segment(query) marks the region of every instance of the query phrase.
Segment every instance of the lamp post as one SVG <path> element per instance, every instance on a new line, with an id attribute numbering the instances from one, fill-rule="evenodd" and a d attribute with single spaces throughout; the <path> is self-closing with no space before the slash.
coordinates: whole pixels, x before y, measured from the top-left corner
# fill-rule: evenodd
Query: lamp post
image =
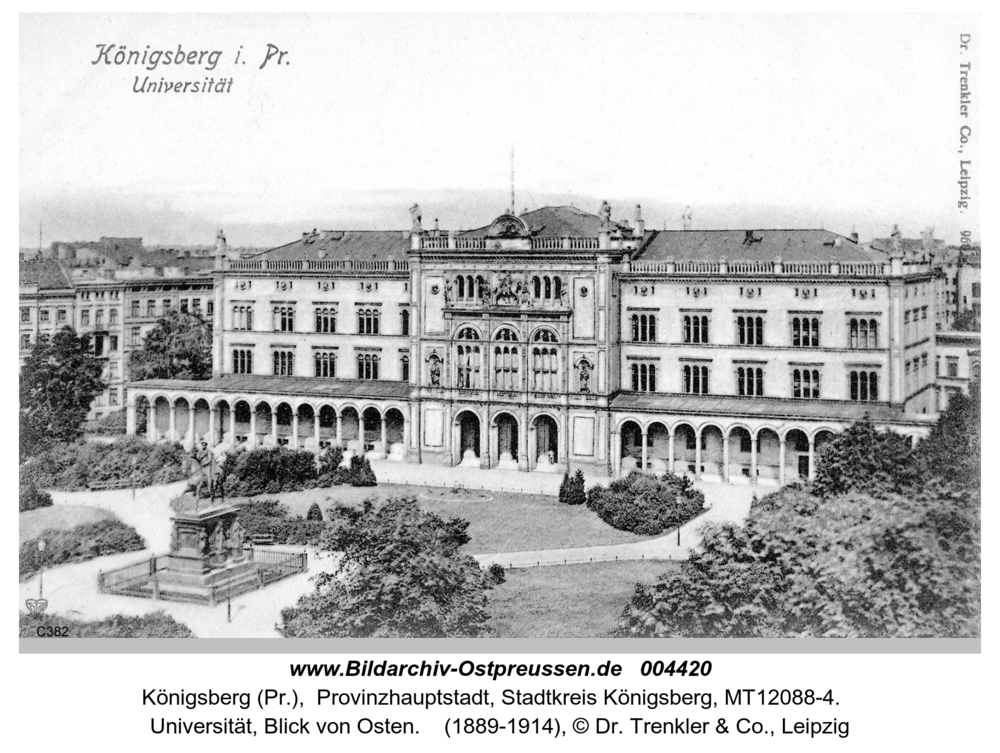
<path id="1" fill-rule="evenodd" d="M 46 546 L 46 542 L 40 539 L 37 546 L 39 553 L 39 599 L 43 599 L 43 571 L 44 569 L 42 557 Z"/>

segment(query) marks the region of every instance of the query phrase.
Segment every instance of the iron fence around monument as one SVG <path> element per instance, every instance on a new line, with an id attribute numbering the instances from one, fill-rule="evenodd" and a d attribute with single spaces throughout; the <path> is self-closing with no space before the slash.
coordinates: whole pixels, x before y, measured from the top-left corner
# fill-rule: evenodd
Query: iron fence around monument
<path id="1" fill-rule="evenodd" d="M 264 587 L 285 578 L 308 570 L 308 553 L 247 547 L 245 551 L 248 561 L 253 563 L 254 567 L 240 572 L 232 577 L 200 586 L 178 587 L 160 578 L 169 572 L 170 555 L 153 556 L 139 562 L 99 573 L 98 578 L 99 591 L 103 593 L 161 600 L 212 605 Z"/>

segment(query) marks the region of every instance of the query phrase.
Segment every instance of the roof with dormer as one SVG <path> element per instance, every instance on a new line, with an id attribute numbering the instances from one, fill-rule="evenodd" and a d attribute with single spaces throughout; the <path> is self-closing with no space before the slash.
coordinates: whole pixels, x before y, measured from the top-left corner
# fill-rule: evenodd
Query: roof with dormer
<path id="1" fill-rule="evenodd" d="M 885 262 L 885 255 L 832 231 L 819 229 L 756 229 L 750 230 L 687 230 L 653 231 L 647 234 L 647 239 L 636 258 L 645 261 L 662 261 L 670 257 L 677 261 L 759 260 L 772 261 L 780 257 L 784 261 L 810 261 Z"/>

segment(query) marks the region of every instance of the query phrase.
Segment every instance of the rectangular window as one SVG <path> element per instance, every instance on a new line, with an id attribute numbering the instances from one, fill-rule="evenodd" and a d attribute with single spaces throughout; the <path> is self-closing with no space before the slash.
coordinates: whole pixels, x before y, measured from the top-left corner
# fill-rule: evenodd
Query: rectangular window
<path id="1" fill-rule="evenodd" d="M 155 317 L 155 310 L 156 304 L 154 299 L 147 300 L 146 315 L 148 317 Z"/>
<path id="2" fill-rule="evenodd" d="M 90 310 L 85 310 L 81 312 L 81 326 L 89 326 L 90 322 Z"/>
<path id="3" fill-rule="evenodd" d="M 138 345 L 141 341 L 141 327 L 132 327 L 130 337 L 130 344 Z"/>
<path id="4" fill-rule="evenodd" d="M 117 390 L 113 390 L 109 392 L 109 404 L 112 406 L 117 406 L 119 403 L 118 394 Z"/>
<path id="5" fill-rule="evenodd" d="M 131 303 L 131 317 L 136 318 L 140 316 L 140 300 L 133 300 Z"/>
<path id="6" fill-rule="evenodd" d="M 22 334 L 20 340 L 20 350 L 26 350 L 30 348 L 30 334 Z"/>
<path id="7" fill-rule="evenodd" d="M 50 312 L 46 309 L 41 309 L 39 318 L 41 322 L 49 322 L 50 316 Z"/>
<path id="8" fill-rule="evenodd" d="M 30 322 L 30 308 L 26 307 L 22 307 L 20 310 L 20 320 L 22 323 L 26 323 Z"/>
<path id="9" fill-rule="evenodd" d="M 162 314 L 166 316 L 171 309 L 171 299 L 163 299 L 162 304 Z"/>
<path id="10" fill-rule="evenodd" d="M 958 358 L 954 357 L 947 357 L 947 377 L 958 377 Z"/>
<path id="11" fill-rule="evenodd" d="M 113 325 L 118 323 L 118 309 L 111 309 L 109 313 L 109 323 Z"/>
<path id="12" fill-rule="evenodd" d="M 101 327 L 103 323 L 104 309 L 97 309 L 95 313 L 95 326 Z"/>
<path id="13" fill-rule="evenodd" d="M 972 297 L 977 298 L 981 298 L 981 283 L 971 283 L 971 291 Z"/>
<path id="14" fill-rule="evenodd" d="M 184 298 L 180 300 L 180 313 L 188 313 L 188 299 Z"/>
<path id="15" fill-rule="evenodd" d="M 109 339 L 110 344 L 108 349 L 113 352 L 118 350 L 118 335 L 111 335 Z"/>
<path id="16" fill-rule="evenodd" d="M 214 300 L 208 299 L 206 306 L 206 312 L 208 316 L 212 316 L 214 313 Z"/>
<path id="17" fill-rule="evenodd" d="M 64 309 L 59 309 L 57 312 L 57 322 L 62 323 L 66 322 L 67 318 L 67 311 Z"/>

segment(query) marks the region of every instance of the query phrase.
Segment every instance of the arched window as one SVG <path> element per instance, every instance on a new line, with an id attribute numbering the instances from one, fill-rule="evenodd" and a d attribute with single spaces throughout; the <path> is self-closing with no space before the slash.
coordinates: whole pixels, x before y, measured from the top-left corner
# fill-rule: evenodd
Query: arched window
<path id="1" fill-rule="evenodd" d="M 542 290 L 540 277 L 534 277 L 532 282 L 533 286 L 534 298 L 538 299 L 542 297 Z"/>
<path id="2" fill-rule="evenodd" d="M 509 345 L 499 345 L 494 347 L 494 385 L 496 390 L 516 390 L 520 389 L 519 376 L 520 356 L 518 347 Z"/>
<path id="3" fill-rule="evenodd" d="M 545 329 L 543 329 L 536 332 L 534 336 L 534 342 L 540 342 L 555 343 L 559 341 L 553 331 Z"/>
<path id="4" fill-rule="evenodd" d="M 401 334 L 404 336 L 409 336 L 410 332 L 410 314 L 409 310 L 405 309 L 401 311 Z"/>
<path id="5" fill-rule="evenodd" d="M 233 349 L 233 374 L 253 374 L 253 352 L 249 349 Z"/>
<path id="6" fill-rule="evenodd" d="M 314 357 L 315 377 L 330 378 L 336 377 L 336 353 L 329 351 L 316 351 Z"/>
<path id="7" fill-rule="evenodd" d="M 458 298 L 465 298 L 465 277 L 461 275 L 457 277 L 457 286 L 456 284 Z"/>
<path id="8" fill-rule="evenodd" d="M 557 276 L 558 277 L 554 277 L 553 286 L 553 297 L 557 300 L 561 298 L 562 292 L 562 283 L 561 278 Z"/>
<path id="9" fill-rule="evenodd" d="M 550 277 L 546 276 L 544 279 L 544 299 L 552 299 L 552 282 Z"/>
<path id="10" fill-rule="evenodd" d="M 515 342 L 518 340 L 517 333 L 509 327 L 505 327 L 497 331 L 494 338 L 496 341 Z"/>
<path id="11" fill-rule="evenodd" d="M 321 333 L 336 333 L 336 309 L 331 307 L 315 308 L 315 314 L 316 332 Z"/>
<path id="12" fill-rule="evenodd" d="M 379 356 L 375 354 L 370 354 L 365 353 L 357 355 L 357 378 L 363 380 L 379 380 Z"/>
<path id="13" fill-rule="evenodd" d="M 746 316 L 739 316 L 737 320 L 738 338 L 739 345 L 747 345 L 756 346 L 763 345 L 763 321 L 762 317 Z"/>
<path id="14" fill-rule="evenodd" d="M 972 379 L 979 382 L 981 373 L 981 366 L 979 362 L 973 362 L 971 367 Z"/>
<path id="15" fill-rule="evenodd" d="M 358 334 L 379 335 L 380 313 L 378 309 L 358 309 Z"/>
<path id="16" fill-rule="evenodd" d="M 535 391 L 556 392 L 559 388 L 558 382 L 559 370 L 559 357 L 557 347 L 539 347 L 535 346 L 532 351 L 532 367 Z"/>
<path id="17" fill-rule="evenodd" d="M 639 315 L 633 314 L 631 317 L 631 340 L 634 342 L 638 342 L 640 329 L 639 328 Z"/>
<path id="18" fill-rule="evenodd" d="M 708 366 L 688 365 L 683 366 L 683 385 L 685 393 L 696 394 L 708 394 Z"/>
<path id="19" fill-rule="evenodd" d="M 474 389 L 480 388 L 481 360 L 482 353 L 480 345 L 476 344 L 459 344 L 456 349 L 457 383 L 459 388 Z M 480 339 L 478 332 L 469 327 L 464 327 L 457 335 L 457 340 L 468 341 L 476 341 Z"/>
<path id="20" fill-rule="evenodd" d="M 233 329 L 244 331 L 253 329 L 253 311 L 252 306 L 244 305 L 239 305 L 233 307 Z"/>
<path id="21" fill-rule="evenodd" d="M 704 315 L 685 315 L 683 319 L 683 327 L 684 343 L 701 344 L 708 342 L 708 317 Z"/>
<path id="22" fill-rule="evenodd" d="M 401 381 L 408 382 L 410 377 L 410 365 L 408 356 L 404 355 L 401 359 Z"/>
<path id="23" fill-rule="evenodd" d="M 874 371 L 850 371 L 850 399 L 853 401 L 878 401 L 878 374 Z"/>
<path id="24" fill-rule="evenodd" d="M 294 355 L 292 351 L 280 350 L 273 351 L 273 374 L 277 376 L 294 376 Z"/>
<path id="25" fill-rule="evenodd" d="M 294 307 L 282 305 L 274 307 L 273 311 L 274 331 L 290 332 L 294 331 Z"/>

